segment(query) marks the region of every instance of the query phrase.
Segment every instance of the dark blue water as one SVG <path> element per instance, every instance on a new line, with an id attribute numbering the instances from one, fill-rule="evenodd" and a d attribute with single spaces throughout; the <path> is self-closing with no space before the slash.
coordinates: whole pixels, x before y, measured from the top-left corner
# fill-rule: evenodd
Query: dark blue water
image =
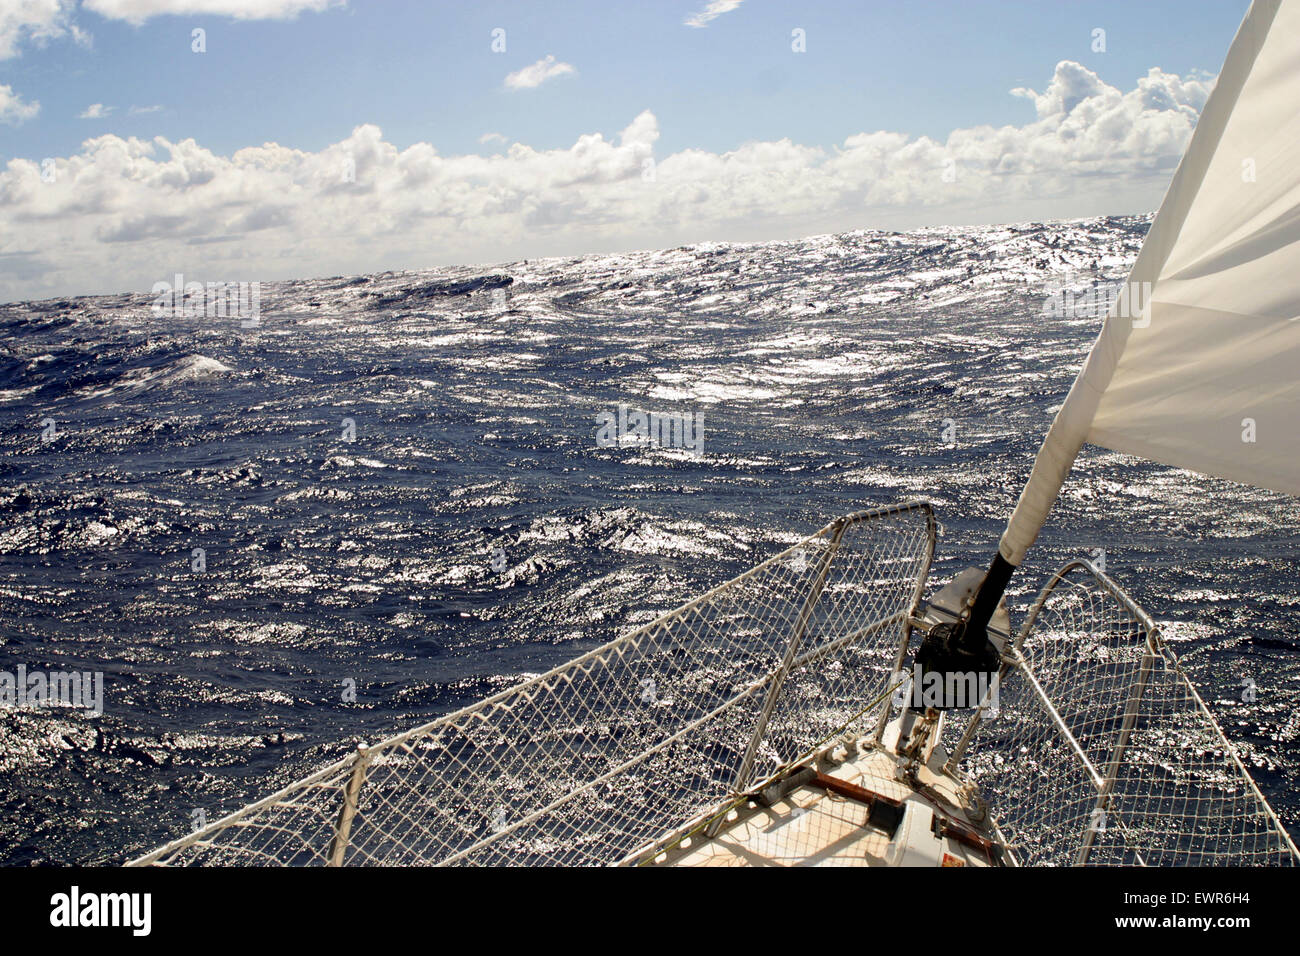
<path id="1" fill-rule="evenodd" d="M 286 783 L 349 748 L 465 704 L 557 664 L 665 611 L 852 509 L 919 496 L 934 500 L 944 526 L 933 581 L 989 557 L 1046 429 L 1101 323 L 1094 315 L 1046 316 L 1043 301 L 1063 284 L 1122 281 L 1150 220 L 1145 217 L 1010 227 L 875 233 L 371 276 L 263 284 L 260 327 L 245 330 L 236 319 L 154 315 L 152 294 L 0 305 L 0 669 L 103 671 L 106 709 L 101 718 L 59 709 L 0 710 L 0 862 L 118 862 Z M 1022 607 L 1056 564 L 1104 548 L 1107 568 L 1157 619 L 1285 823 L 1299 825 L 1300 649 L 1291 623 L 1300 600 L 1300 508 L 1294 500 L 1087 448 L 1020 580 L 1012 602 Z M 704 452 L 598 446 L 597 418 L 618 407 L 703 415 Z M 1256 700 L 1241 701 L 1243 679 L 1256 684 Z"/>

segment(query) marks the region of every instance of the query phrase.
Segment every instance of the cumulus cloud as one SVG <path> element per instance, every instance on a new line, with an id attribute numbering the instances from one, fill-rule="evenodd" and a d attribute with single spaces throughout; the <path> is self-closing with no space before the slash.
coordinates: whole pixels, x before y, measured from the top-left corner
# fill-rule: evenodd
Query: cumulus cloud
<path id="1" fill-rule="evenodd" d="M 1170 111 L 1182 108 L 1191 110 L 1194 118 L 1203 107 L 1213 82 L 1192 77 L 1184 79 L 1152 68 L 1146 77 L 1138 80 L 1138 97 L 1127 97 L 1103 82 L 1096 74 L 1079 64 L 1071 61 L 1063 61 L 1057 64 L 1051 83 L 1042 95 L 1028 88 L 1014 88 L 1011 94 L 1026 98 L 1033 102 L 1039 119 L 1051 120 L 1071 115 L 1077 122 L 1088 123 L 1094 120 L 1103 112 L 1116 109 L 1123 111 L 1138 105 L 1146 109 Z"/>
<path id="2" fill-rule="evenodd" d="M 723 153 L 691 148 L 656 157 L 660 123 L 646 110 L 615 136 L 586 132 L 566 148 L 540 149 L 516 142 L 493 155 L 444 155 L 429 142 L 398 148 L 374 125 L 359 126 L 339 142 L 312 153 L 269 143 L 221 156 L 192 139 L 91 137 L 76 154 L 54 160 L 54 175 L 43 176 L 35 159 L 12 159 L 0 173 L 0 255 L 24 262 L 23 272 L 0 275 L 0 301 L 95 290 L 144 289 L 177 271 L 222 281 L 355 272 L 671 245 L 706 239 L 772 238 L 868 227 L 896 227 L 925 222 L 1017 221 L 1028 203 L 1047 204 L 1036 217 L 1101 213 L 1154 209 L 1188 140 L 1211 83 L 1152 70 L 1122 93 L 1078 64 L 1060 63 L 1043 91 L 1017 91 L 1034 103 L 1036 116 L 1023 125 L 955 129 L 943 141 L 888 131 L 856 132 L 831 149 L 784 140 L 750 142 Z"/>
<path id="3" fill-rule="evenodd" d="M 303 12 L 318 12 L 334 6 L 344 6 L 347 0 L 85 0 L 84 7 L 107 18 L 123 20 L 138 25 L 153 17 L 161 15 L 207 15 L 224 16 L 243 20 L 292 18 Z"/>
<path id="4" fill-rule="evenodd" d="M 315 12 L 346 5 L 346 0 L 84 0 L 82 7 L 108 19 L 122 20 L 137 25 L 160 15 L 202 15 L 223 16 L 242 20 L 289 19 L 303 12 Z M 90 35 L 73 21 L 77 0 L 0 0 L 0 61 L 17 56 L 26 42 L 39 44 L 66 36 L 84 45 L 89 45 Z"/>
<path id="5" fill-rule="evenodd" d="M 495 132 L 488 132 L 479 137 L 478 143 L 482 144 L 497 143 L 502 143 L 506 142 L 506 137 L 502 134 Z"/>
<path id="6" fill-rule="evenodd" d="M 103 103 L 94 103 L 89 106 L 80 114 L 78 118 L 83 119 L 99 119 L 106 118 L 114 111 L 114 107 L 110 106 L 106 107 Z"/>
<path id="7" fill-rule="evenodd" d="M 525 89 L 536 88 L 546 81 L 555 77 L 576 72 L 570 64 L 556 61 L 554 55 L 548 55 L 542 59 L 518 71 L 508 74 L 503 82 L 507 89 Z"/>
<path id="8" fill-rule="evenodd" d="M 40 105 L 37 101 L 27 102 L 8 85 L 0 84 L 0 122 L 12 125 L 16 125 L 34 117 L 39 113 Z"/>
<path id="9" fill-rule="evenodd" d="M 19 54 L 23 41 L 43 43 L 49 40 L 69 36 L 80 42 L 86 42 L 89 38 L 71 22 L 74 0 L 3 0 L 0 4 L 0 60 L 11 58 Z"/>

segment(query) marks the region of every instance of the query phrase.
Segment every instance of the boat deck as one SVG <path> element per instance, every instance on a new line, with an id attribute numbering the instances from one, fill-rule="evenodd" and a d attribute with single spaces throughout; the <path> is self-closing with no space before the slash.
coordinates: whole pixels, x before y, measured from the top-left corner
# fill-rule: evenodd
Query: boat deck
<path id="1" fill-rule="evenodd" d="M 919 767 L 916 788 L 895 778 L 895 759 L 881 749 L 872 749 L 836 765 L 819 765 L 821 780 L 801 783 L 768 806 L 754 799 L 730 813 L 712 838 L 700 832 L 654 858 L 653 865 L 686 866 L 991 866 L 990 854 L 978 841 L 998 842 L 974 818 L 970 801 L 956 780 L 929 767 Z M 951 834 L 936 833 L 935 820 L 943 820 Z M 848 785 L 837 792 L 833 780 Z M 874 814 L 873 803 L 884 804 Z"/>

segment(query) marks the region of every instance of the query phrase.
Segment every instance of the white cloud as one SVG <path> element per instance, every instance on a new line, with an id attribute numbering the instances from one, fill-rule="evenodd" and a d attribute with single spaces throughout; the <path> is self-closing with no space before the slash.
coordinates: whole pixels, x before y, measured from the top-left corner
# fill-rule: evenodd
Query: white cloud
<path id="1" fill-rule="evenodd" d="M 743 0 L 709 0 L 704 9 L 691 15 L 684 21 L 685 25 L 698 28 L 703 28 L 711 21 L 724 14 L 732 11 L 740 6 Z"/>
<path id="2" fill-rule="evenodd" d="M 1139 95 L 1136 100 L 1128 100 L 1117 90 L 1104 83 L 1096 74 L 1079 64 L 1071 61 L 1061 61 L 1056 67 L 1052 81 L 1042 95 L 1025 88 L 1012 89 L 1011 94 L 1029 99 L 1034 103 L 1038 117 L 1049 120 L 1072 115 L 1073 121 L 1087 123 L 1097 118 L 1102 112 L 1117 108 L 1124 109 L 1137 104 L 1146 109 L 1171 110 L 1184 106 L 1198 115 L 1213 85 L 1211 80 L 1182 79 L 1154 68 L 1137 81 Z"/>
<path id="3" fill-rule="evenodd" d="M 20 46 L 25 41 L 40 43 L 70 35 L 79 42 L 88 42 L 88 37 L 70 22 L 75 0 L 0 0 L 0 61 L 18 55 Z"/>
<path id="4" fill-rule="evenodd" d="M 479 144 L 498 143 L 502 143 L 506 142 L 506 137 L 502 134 L 495 132 L 488 132 L 479 137 Z"/>
<path id="5" fill-rule="evenodd" d="M 84 0 L 81 7 L 109 19 L 123 20 L 138 25 L 153 17 L 163 15 L 203 15 L 224 16 L 243 20 L 292 18 L 303 12 L 317 12 L 333 7 L 346 5 L 346 0 Z M 0 61 L 17 56 L 25 43 L 40 44 L 67 36 L 84 45 L 90 42 L 90 35 L 73 21 L 77 0 L 0 0 Z"/>
<path id="6" fill-rule="evenodd" d="M 224 16 L 243 20 L 292 18 L 302 12 L 318 12 L 334 6 L 344 6 L 347 0 L 84 0 L 84 7 L 107 18 L 124 20 L 137 25 L 157 15 L 207 15 Z"/>
<path id="7" fill-rule="evenodd" d="M 94 103 L 89 106 L 80 114 L 78 118 L 83 119 L 100 119 L 105 118 L 114 111 L 114 107 L 110 106 L 106 107 L 103 103 Z"/>
<path id="8" fill-rule="evenodd" d="M 164 108 L 160 105 L 140 106 L 133 105 L 129 110 L 129 115 L 139 115 L 155 113 L 160 111 Z"/>
<path id="9" fill-rule="evenodd" d="M 888 131 L 858 132 L 831 149 L 782 140 L 750 142 L 723 153 L 691 148 L 655 157 L 660 124 L 644 111 L 615 137 L 586 133 L 567 148 L 538 149 L 516 142 L 492 155 L 443 155 L 428 142 L 398 149 L 373 125 L 359 126 L 344 140 L 314 153 L 266 143 L 222 157 L 191 139 L 93 137 L 76 154 L 56 159 L 53 182 L 43 181 L 37 161 L 16 158 L 0 169 L 0 300 L 148 287 L 178 271 L 216 280 L 277 278 L 678 245 L 706 239 L 762 239 L 871 227 L 902 228 L 925 223 L 993 222 L 1149 210 L 1158 204 L 1212 83 L 1153 70 L 1123 93 L 1076 64 L 1065 62 L 1042 92 L 1019 91 L 1036 105 L 1037 116 L 1020 126 L 954 129 L 943 141 Z M 4 262 L 23 262 L 23 271 L 5 270 Z"/>
<path id="10" fill-rule="evenodd" d="M 553 55 L 548 55 L 535 63 L 507 75 L 504 82 L 505 86 L 510 89 L 521 89 L 536 88 L 546 81 L 555 77 L 576 72 L 570 64 L 562 62 L 557 62 Z"/>
<path id="11" fill-rule="evenodd" d="M 17 125 L 36 116 L 39 112 L 40 106 L 39 102 L 27 102 L 8 85 L 0 84 L 0 122 L 12 125 Z"/>

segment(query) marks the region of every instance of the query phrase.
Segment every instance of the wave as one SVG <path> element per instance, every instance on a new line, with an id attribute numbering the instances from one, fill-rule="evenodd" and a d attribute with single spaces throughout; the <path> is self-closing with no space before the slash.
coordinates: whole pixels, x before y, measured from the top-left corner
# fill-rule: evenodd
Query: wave
<path id="1" fill-rule="evenodd" d="M 232 368 L 213 358 L 198 354 L 189 354 L 161 364 L 138 366 L 123 373 L 101 388 L 92 386 L 79 392 L 79 397 L 90 399 L 125 393 L 133 396 L 183 383 L 208 380 L 235 372 Z"/>

